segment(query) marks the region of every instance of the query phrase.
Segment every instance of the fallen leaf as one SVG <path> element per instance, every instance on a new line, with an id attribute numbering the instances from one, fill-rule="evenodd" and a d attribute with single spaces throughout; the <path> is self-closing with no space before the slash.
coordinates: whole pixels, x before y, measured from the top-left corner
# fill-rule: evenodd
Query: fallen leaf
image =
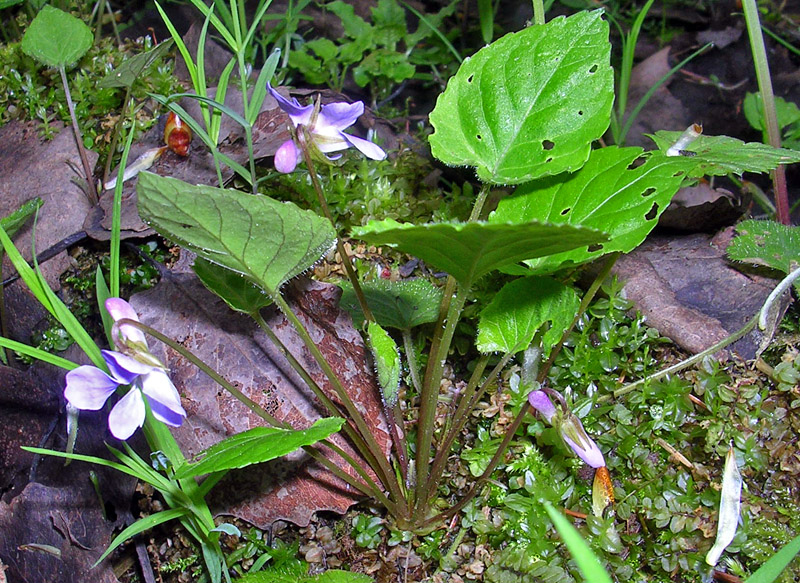
<path id="1" fill-rule="evenodd" d="M 701 234 L 676 237 L 653 236 L 630 254 L 620 257 L 613 272 L 623 280 L 625 295 L 646 318 L 647 323 L 691 353 L 698 353 L 738 330 L 757 313 L 777 282 L 767 278 L 738 271 L 728 263 L 724 254 L 734 231 L 731 227 L 713 237 Z M 731 346 L 742 358 L 753 358 L 758 342 L 757 336 L 752 333 Z"/>
<path id="2" fill-rule="evenodd" d="M 222 300 L 208 292 L 192 273 L 176 273 L 165 277 L 154 289 L 131 297 L 131 305 L 139 312 L 141 321 L 168 334 L 198 356 L 271 414 L 299 429 L 306 428 L 319 418 L 329 416 L 280 353 L 249 318 L 231 311 Z M 278 518 L 307 526 L 313 511 L 324 510 L 343 513 L 362 495 L 315 463 L 303 451 L 279 460 L 233 472 L 211 492 L 216 512 L 236 516 L 264 528 Z M 300 279 L 286 285 L 285 295 L 363 414 L 384 451 L 388 451 L 389 436 L 370 359 L 360 335 L 353 327 L 349 316 L 338 308 L 339 287 Z M 151 343 L 155 354 L 164 359 L 182 396 L 182 403 L 188 414 L 186 421 L 174 434 L 186 456 L 192 456 L 229 435 L 265 424 L 262 420 L 174 351 Z M 332 390 L 287 320 L 273 308 L 263 311 L 269 325 L 327 394 L 333 396 Z M 333 440 L 353 454 L 352 447 L 338 434 Z M 353 472 L 340 458 L 322 450 L 353 476 Z"/>
<path id="3" fill-rule="evenodd" d="M 688 232 L 699 232 L 712 233 L 723 227 L 734 224 L 744 213 L 747 209 L 750 197 L 739 196 L 727 190 L 719 188 L 713 188 L 706 182 L 701 182 L 694 186 L 681 188 L 676 194 L 667 208 L 659 218 L 659 227 L 672 229 Z"/>

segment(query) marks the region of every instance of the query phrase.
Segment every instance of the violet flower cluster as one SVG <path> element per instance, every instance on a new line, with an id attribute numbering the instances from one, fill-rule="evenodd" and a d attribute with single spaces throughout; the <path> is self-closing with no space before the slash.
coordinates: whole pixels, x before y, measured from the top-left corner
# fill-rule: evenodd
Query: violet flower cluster
<path id="1" fill-rule="evenodd" d="M 166 367 L 149 352 L 144 333 L 136 327 L 117 323 L 123 319 L 138 321 L 137 314 L 127 302 L 119 298 L 109 298 L 104 304 L 115 323 L 112 332 L 116 351 L 106 350 L 101 351 L 109 373 L 97 367 L 89 365 L 81 366 L 67 373 L 64 396 L 71 405 L 80 410 L 100 410 L 120 386 L 130 385 L 130 389 L 111 409 L 108 420 L 110 432 L 118 439 L 125 440 L 144 424 L 147 408 L 145 401 L 156 419 L 174 427 L 180 426 L 186 416 L 177 391 L 167 374 Z"/>
<path id="2" fill-rule="evenodd" d="M 370 141 L 347 134 L 343 130 L 354 124 L 364 111 L 364 104 L 360 100 L 354 103 L 336 102 L 321 106 L 317 103 L 313 105 L 301 106 L 295 98 L 288 100 L 269 85 L 268 91 L 277 101 L 281 109 L 288 114 L 293 127 L 293 139 L 288 140 L 279 147 L 275 155 L 275 168 L 282 173 L 292 173 L 303 156 L 301 148 L 305 145 L 313 152 L 318 151 L 328 160 L 337 160 L 342 155 L 328 156 L 327 154 L 354 147 L 367 157 L 374 160 L 383 160 L 387 155 L 380 147 Z M 310 143 L 304 136 L 310 137 Z"/>
<path id="3" fill-rule="evenodd" d="M 567 407 L 561 395 L 551 389 L 540 389 L 529 392 L 528 401 L 534 409 L 545 418 L 547 422 L 556 427 L 565 443 L 572 449 L 574 453 L 590 466 L 595 469 L 605 467 L 605 461 L 602 453 L 596 444 L 587 434 L 580 421 Z M 550 395 L 556 399 L 561 407 L 561 411 L 553 404 Z"/>

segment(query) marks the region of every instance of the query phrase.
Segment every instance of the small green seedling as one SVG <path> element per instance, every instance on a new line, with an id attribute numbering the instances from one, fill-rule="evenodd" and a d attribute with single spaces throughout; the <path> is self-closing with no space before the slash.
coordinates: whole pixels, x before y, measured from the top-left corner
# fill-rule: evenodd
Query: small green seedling
<path id="1" fill-rule="evenodd" d="M 78 124 L 66 74 L 66 67 L 73 65 L 89 50 L 93 42 L 93 36 L 90 28 L 79 19 L 59 9 L 46 5 L 32 21 L 22 40 L 22 51 L 47 66 L 58 69 L 63 83 L 68 107 L 72 121 L 73 129 L 85 175 L 87 196 L 92 204 L 97 204 L 98 196 L 94 185 L 92 169 L 90 167 Z"/>

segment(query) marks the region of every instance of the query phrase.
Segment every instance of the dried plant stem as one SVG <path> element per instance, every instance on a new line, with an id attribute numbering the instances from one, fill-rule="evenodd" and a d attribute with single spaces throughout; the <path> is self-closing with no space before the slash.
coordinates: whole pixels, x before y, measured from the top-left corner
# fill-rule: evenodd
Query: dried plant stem
<path id="1" fill-rule="evenodd" d="M 64 88 L 68 109 L 72 122 L 74 134 L 84 172 L 87 185 L 87 196 L 91 205 L 95 206 L 98 202 L 98 194 L 94 182 L 92 171 L 82 139 L 80 130 L 75 113 L 74 103 L 72 99 L 64 67 L 60 65 L 59 70 Z"/>

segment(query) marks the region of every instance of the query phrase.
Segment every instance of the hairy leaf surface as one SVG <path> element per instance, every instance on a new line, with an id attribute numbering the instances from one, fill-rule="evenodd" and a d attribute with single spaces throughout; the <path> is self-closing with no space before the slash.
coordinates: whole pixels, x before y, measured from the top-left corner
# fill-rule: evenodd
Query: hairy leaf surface
<path id="1" fill-rule="evenodd" d="M 303 210 L 291 203 L 278 202 L 265 196 L 255 196 L 236 191 L 204 186 L 193 186 L 179 180 L 163 177 L 150 173 L 142 173 L 138 183 L 139 208 L 142 219 L 164 236 L 191 250 L 207 260 L 242 274 L 270 294 L 276 293 L 285 282 L 311 267 L 335 243 L 335 233 L 329 222 L 311 211 Z"/>

